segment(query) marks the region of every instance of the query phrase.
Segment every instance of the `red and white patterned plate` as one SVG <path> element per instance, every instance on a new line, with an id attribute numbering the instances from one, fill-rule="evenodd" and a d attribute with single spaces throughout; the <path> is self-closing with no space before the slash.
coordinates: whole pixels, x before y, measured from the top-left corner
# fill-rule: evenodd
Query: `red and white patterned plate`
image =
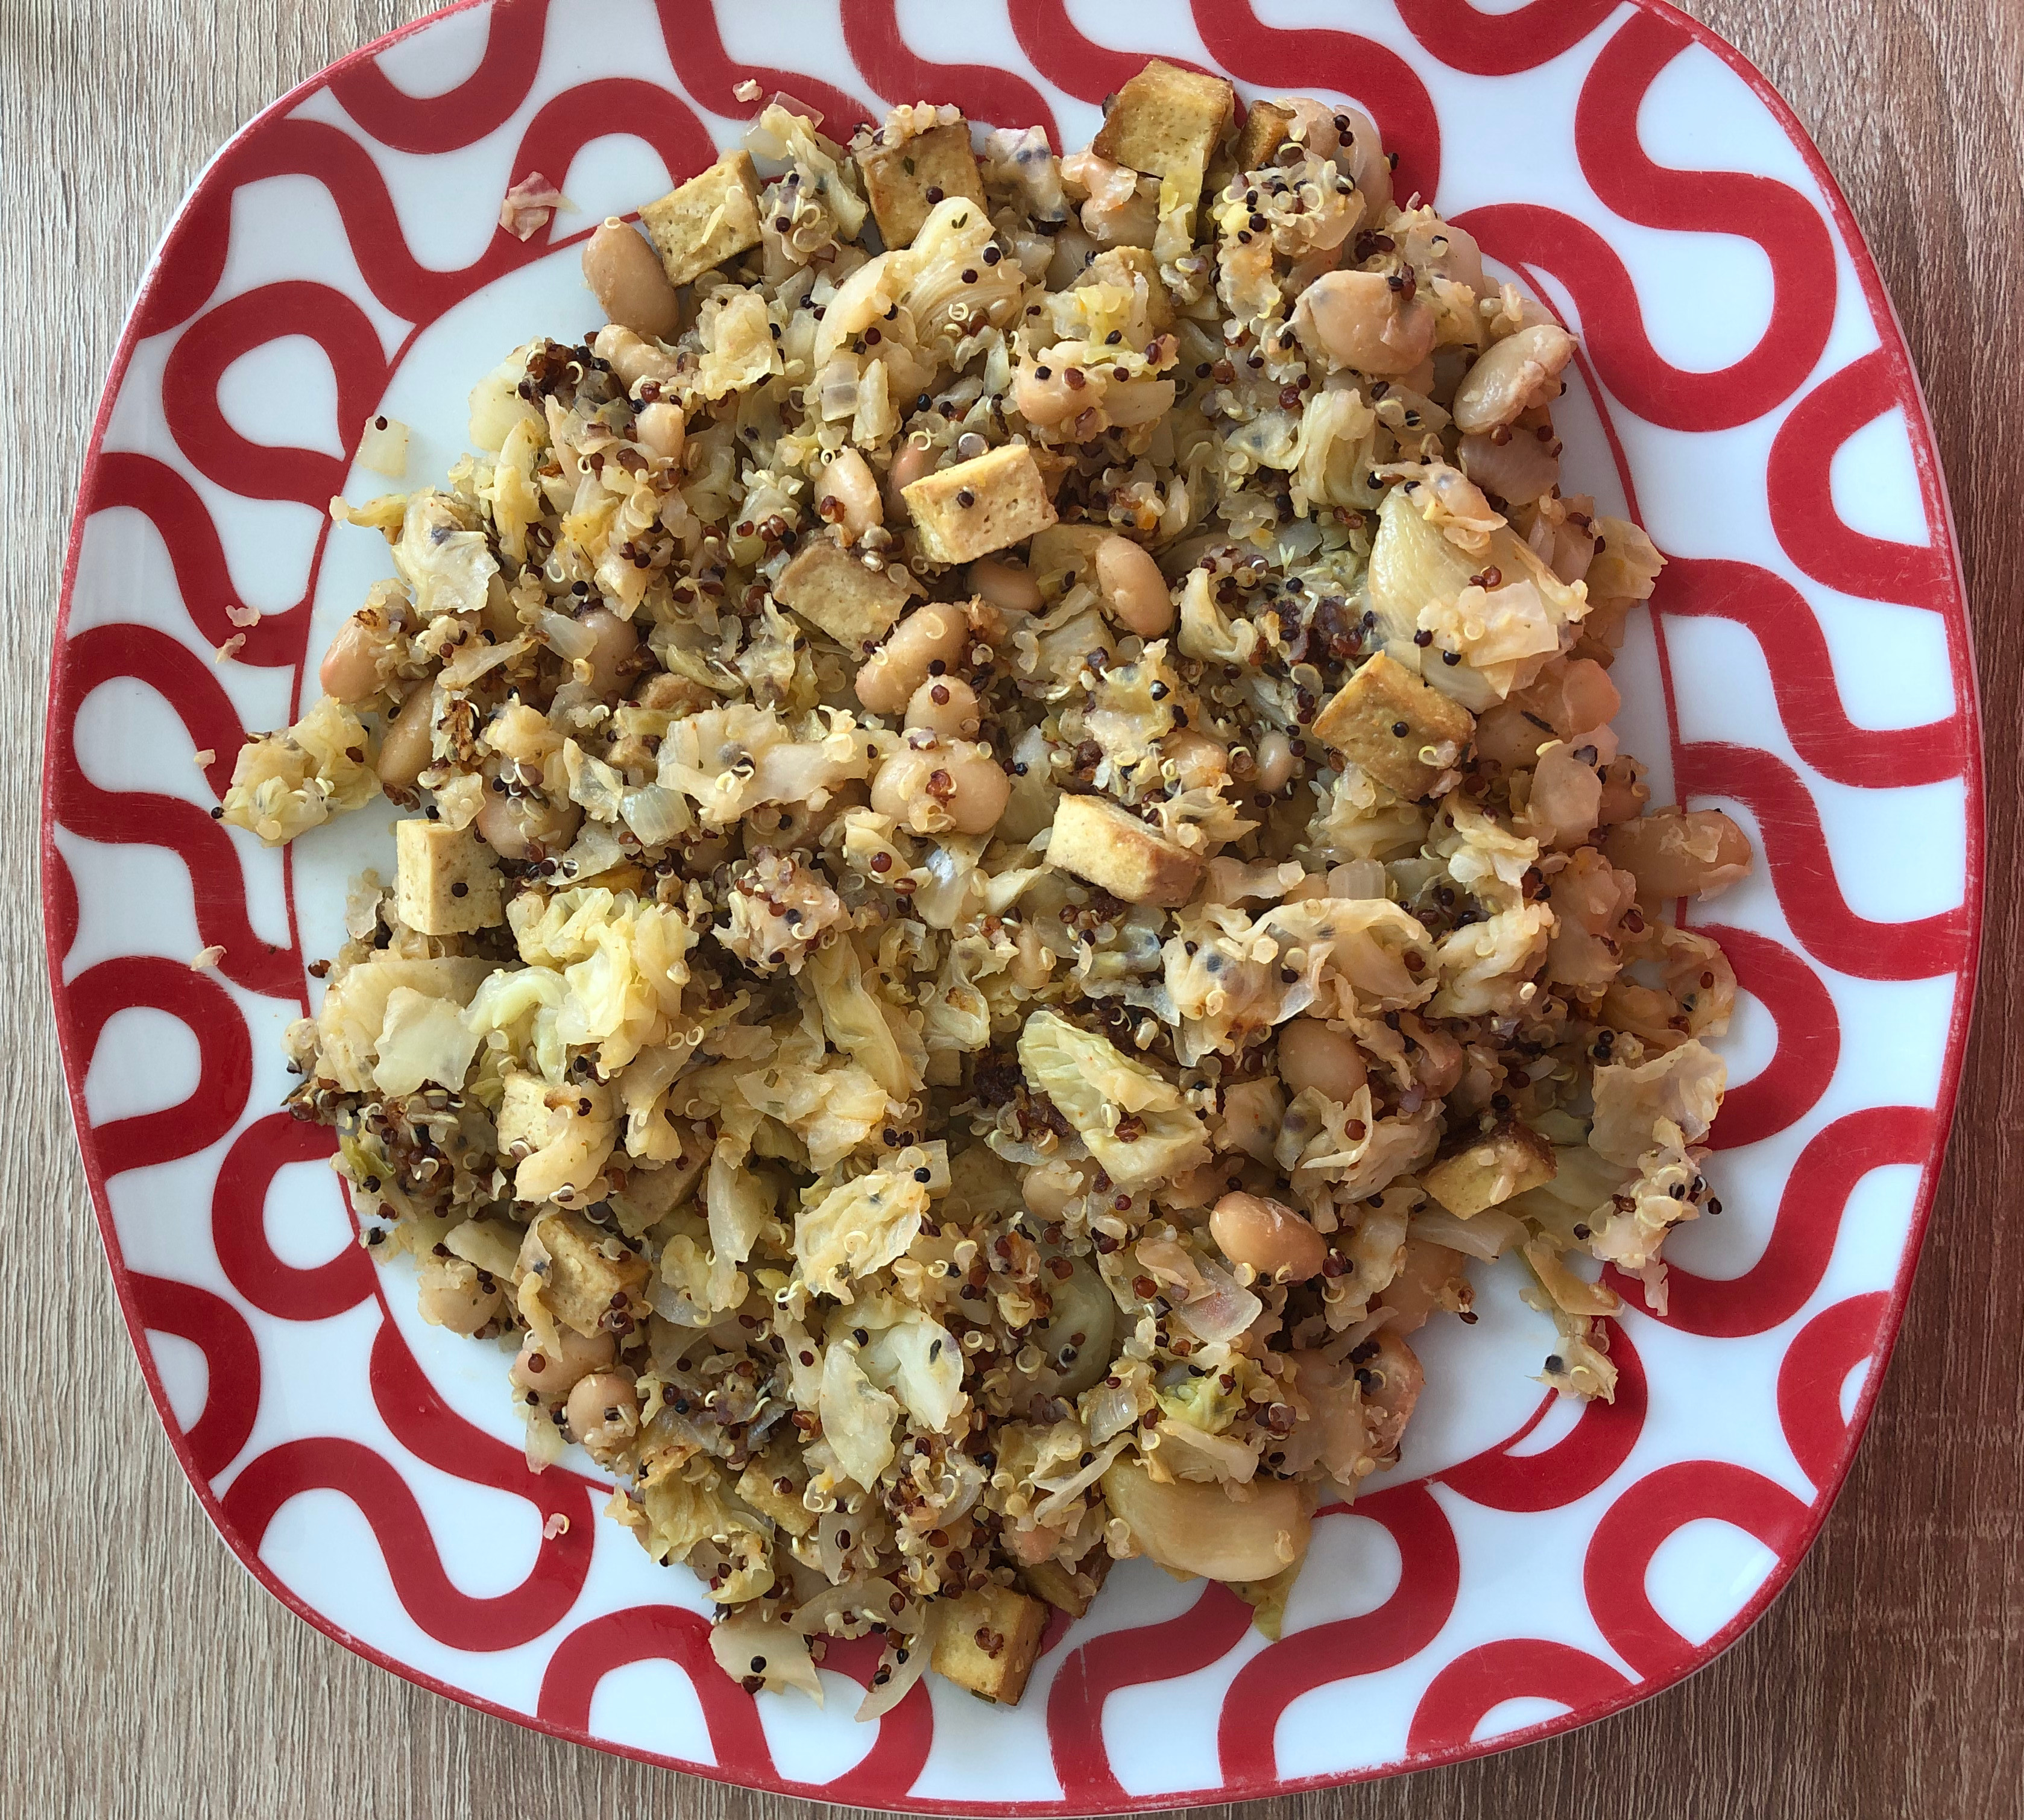
<path id="1" fill-rule="evenodd" d="M 1194 0 L 1101 9 L 1091 0 L 503 0 L 454 9 L 343 62 L 262 114 L 205 171 L 152 263 L 117 355 L 82 481 L 51 692 L 44 822 L 49 957 L 75 1117 L 116 1288 L 158 1409 L 206 1510 L 246 1566 L 297 1613 L 365 1656 L 438 1691 L 559 1735 L 752 1785 L 919 1811 L 1081 1814 L 1259 1796 L 1477 1754 L 1583 1723 L 1670 1685 L 1738 1636 L 1791 1574 L 1842 1477 L 1898 1324 L 1956 1092 L 1974 967 L 1982 846 L 1979 746 L 1967 625 L 1940 470 L 1901 334 L 1843 200 L 1788 110 L 1732 49 L 1655 0 Z M 1556 1404 L 1531 1380 L 1550 1331 L 1489 1271 L 1480 1325 L 1431 1337 L 1426 1401 L 1390 1481 L 1322 1520 L 1281 1640 L 1266 1642 L 1233 1595 L 1128 1565 L 1083 1622 L 1060 1626 L 1015 1711 L 924 1683 L 876 1726 L 850 1722 L 871 1646 L 832 1652 L 829 1704 L 743 1694 L 710 1663 L 700 1590 L 595 1514 L 602 1494 L 588 1470 L 525 1470 L 499 1358 L 417 1323 L 410 1284 L 375 1275 L 314 1129 L 281 1114 L 280 1029 L 311 1002 L 306 962 L 335 948 L 345 876 L 391 851 L 381 813 L 270 853 L 210 819 L 245 729 L 284 725 L 302 699 L 306 664 L 383 567 L 378 539 L 328 526 L 328 497 L 383 491 L 346 454 L 377 409 L 415 427 L 409 485 L 440 475 L 463 446 L 469 385 L 519 340 L 592 322 L 575 243 L 739 135 L 745 79 L 805 98 L 845 126 L 898 101 L 954 100 L 980 121 L 1045 123 L 1058 146 L 1085 143 L 1103 97 L 1151 53 L 1225 71 L 1249 94 L 1312 90 L 1365 105 L 1399 155 L 1399 191 L 1428 194 L 1584 334 L 1581 382 L 1564 409 L 1571 473 L 1644 523 L 1674 561 L 1622 660 L 1628 746 L 1653 765 L 1656 797 L 1725 806 L 1752 833 L 1763 864 L 1711 912 L 1744 985 L 1714 1172 L 1728 1212 L 1679 1235 L 1669 1316 L 1623 1315 L 1614 1406 Z M 508 184 L 538 168 L 581 206 L 524 247 L 496 227 Z M 212 661 L 245 606 L 262 612 L 231 661 Z"/>

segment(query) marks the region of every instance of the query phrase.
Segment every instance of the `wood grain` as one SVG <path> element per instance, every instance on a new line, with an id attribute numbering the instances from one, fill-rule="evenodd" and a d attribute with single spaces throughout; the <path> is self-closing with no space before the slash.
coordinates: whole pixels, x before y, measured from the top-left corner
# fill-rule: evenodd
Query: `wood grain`
<path id="1" fill-rule="evenodd" d="M 47 1007 L 34 863 L 42 708 L 64 540 L 88 427 L 126 303 L 176 200 L 213 149 L 255 110 L 339 54 L 426 10 L 420 0 L 0 0 L 0 145 L 13 204 L 0 261 L 11 332 L 4 463 L 6 608 L 0 632 L 0 764 L 18 783 L 0 799 L 0 842 L 18 886 L 0 905 L 0 1045 L 12 1059 L 0 1130 L 0 1330 L 16 1336 L 0 1418 L 6 1587 L 0 1608 L 0 1811 L 71 1816 L 493 1816 L 676 1814 L 709 1820 L 835 1812 L 814 1803 L 754 1797 L 554 1742 L 410 1687 L 299 1623 L 240 1571 L 208 1527 L 158 1429 L 109 1292 L 65 1111 Z M 1989 748 L 1989 898 L 1980 1012 L 1950 1162 L 1901 1345 L 1853 1476 L 1817 1546 L 1770 1614 L 1719 1662 L 1681 1688 L 1573 1735 L 1469 1766 L 1258 1807 L 1254 1820 L 1553 1815 L 1575 1820 L 1920 1815 L 1924 1820 L 2004 1820 L 2024 1807 L 2024 1237 L 2015 1205 L 2024 1160 L 2019 1080 L 2018 683 L 2024 640 L 2013 578 L 2024 570 L 2013 413 L 2024 360 L 2024 8 L 2008 0 L 1700 0 L 1691 9 L 1740 46 L 1786 94 L 1839 176 L 1897 300 L 1935 416 L 1973 596 Z"/>

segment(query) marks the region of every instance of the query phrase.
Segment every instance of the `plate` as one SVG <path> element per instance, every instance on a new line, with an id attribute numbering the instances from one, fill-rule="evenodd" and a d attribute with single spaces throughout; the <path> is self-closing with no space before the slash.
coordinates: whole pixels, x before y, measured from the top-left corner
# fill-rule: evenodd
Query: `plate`
<path id="1" fill-rule="evenodd" d="M 906 0 L 792 0 L 720 8 L 658 0 L 504 0 L 452 9 L 340 63 L 260 115 L 205 170 L 152 262 L 119 350 L 88 458 L 66 574 L 48 725 L 43 838 L 49 960 L 74 1111 L 116 1287 L 156 1407 L 207 1514 L 245 1566 L 293 1610 L 364 1656 L 442 1693 L 554 1734 L 749 1785 L 913 1811 L 1081 1814 L 1247 1798 L 1478 1755 L 1595 1719 L 1668 1686 L 1739 1636 L 1791 1575 L 1842 1479 L 1898 1323 L 1956 1088 L 1974 967 L 1982 845 L 1975 689 L 1958 563 L 1934 446 L 1901 335 L 1843 199 L 1786 107 L 1735 51 L 1666 6 L 1559 0 L 1481 9 L 1459 0 L 1197 0 L 1112 9 L 1045 0 L 942 9 Z M 383 811 L 270 853 L 211 819 L 244 730 L 284 725 L 302 699 L 304 666 L 384 568 L 376 540 L 329 527 L 327 501 L 384 490 L 346 454 L 378 410 L 414 427 L 409 485 L 441 474 L 463 446 L 468 387 L 517 341 L 593 322 L 577 246 L 598 219 L 658 194 L 742 132 L 748 79 L 850 123 L 923 97 L 1084 144 L 1106 96 L 1152 53 L 1227 72 L 1246 95 L 1311 91 L 1366 106 L 1398 155 L 1398 189 L 1427 194 L 1585 337 L 1578 384 L 1561 409 L 1570 473 L 1644 523 L 1674 560 L 1619 662 L 1627 746 L 1652 765 L 1655 798 L 1729 809 L 1763 857 L 1752 879 L 1704 911 L 1744 983 L 1713 1175 L 1726 1212 L 1678 1235 L 1668 1313 L 1622 1317 L 1614 1405 L 1559 1405 L 1530 1378 L 1551 1330 L 1493 1271 L 1476 1328 L 1443 1324 L 1402 1465 L 1355 1505 L 1324 1515 L 1281 1638 L 1267 1642 L 1232 1594 L 1129 1563 L 1082 1622 L 1058 1624 L 1021 1707 L 1003 1712 L 925 1682 L 875 1726 L 850 1721 L 871 1646 L 833 1651 L 828 1703 L 745 1695 L 710 1661 L 699 1588 L 604 1521 L 588 1462 L 527 1473 L 497 1359 L 418 1323 L 410 1283 L 376 1275 L 325 1159 L 329 1136 L 284 1115 L 280 1033 L 317 992 L 305 963 L 336 947 L 344 878 L 390 853 Z M 524 246 L 497 229 L 502 193 L 539 169 L 577 204 Z"/>

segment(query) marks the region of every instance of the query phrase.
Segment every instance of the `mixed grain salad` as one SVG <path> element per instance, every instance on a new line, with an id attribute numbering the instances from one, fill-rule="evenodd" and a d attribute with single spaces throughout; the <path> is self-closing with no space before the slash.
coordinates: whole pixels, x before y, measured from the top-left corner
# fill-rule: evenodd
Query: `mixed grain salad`
<path id="1" fill-rule="evenodd" d="M 609 1514 L 717 1602 L 717 1656 L 748 1687 L 808 1690 L 829 1638 L 883 1637 L 867 1717 L 892 1706 L 927 1666 L 992 1701 L 1019 1699 L 1052 1610 L 1080 1615 L 1120 1558 L 1227 1582 L 1275 1629 L 1317 1510 L 1395 1462 L 1423 1382 L 1413 1337 L 1431 1319 L 1472 1320 L 1471 1263 L 1522 1258 L 1549 1385 L 1609 1397 L 1608 1263 L 1663 1308 L 1666 1236 L 1713 1203 L 1702 1149 L 1722 1096 L 1732 969 L 1673 909 L 1744 874 L 1749 844 L 1727 816 L 1651 805 L 1641 766 L 1618 746 L 1612 659 L 1662 563 L 1644 532 L 1564 487 L 1553 410 L 1576 342 L 1540 305 L 1490 277 L 1469 235 L 1406 196 L 1367 117 L 1303 97 L 1238 106 L 1226 83 L 1155 61 L 1116 94 L 1089 149 L 1058 159 L 1040 130 L 977 134 L 953 107 L 905 106 L 842 142 L 786 97 L 764 106 L 739 149 L 585 246 L 604 327 L 515 349 L 472 393 L 470 454 L 438 486 L 332 510 L 386 539 L 394 571 L 336 636 L 307 714 L 241 751 L 223 819 L 278 844 L 383 794 L 399 806 L 391 878 L 358 881 L 317 1012 L 290 1033 L 295 1114 L 330 1126 L 366 1245 L 416 1260 L 424 1319 L 497 1346 L 537 1467 L 578 1444 L 616 1484 Z"/>

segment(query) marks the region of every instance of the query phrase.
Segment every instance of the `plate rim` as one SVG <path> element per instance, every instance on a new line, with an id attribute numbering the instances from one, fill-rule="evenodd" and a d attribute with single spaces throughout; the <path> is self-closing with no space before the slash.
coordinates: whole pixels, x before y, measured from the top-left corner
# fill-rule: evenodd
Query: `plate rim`
<path id="1" fill-rule="evenodd" d="M 80 466 L 53 633 L 37 809 L 45 961 L 71 1118 L 117 1304 L 157 1419 L 187 1483 L 218 1537 L 251 1578 L 299 1620 L 368 1662 L 427 1691 L 541 1735 L 729 1786 L 899 1814 L 1082 1817 L 1097 1814 L 1154 1813 L 1209 1802 L 1230 1803 L 1347 1786 L 1494 1756 L 1593 1724 L 1673 1690 L 1734 1647 L 1785 1591 L 1810 1554 L 1844 1489 L 1894 1355 L 1951 1143 L 1980 985 L 1986 856 L 1985 749 L 1973 621 L 1957 530 L 1930 409 L 1898 309 L 1839 182 L 1795 112 L 1754 62 L 1720 34 L 1668 0 L 1626 0 L 1631 8 L 1677 27 L 1741 79 L 1769 111 L 1820 190 L 1872 314 L 1890 325 L 1879 340 L 1907 417 L 1909 442 L 1948 597 L 1942 605 L 1967 762 L 1962 775 L 1966 847 L 1960 961 L 1933 1117 L 1934 1132 L 1878 1331 L 1879 1343 L 1826 1478 L 1797 1528 L 1789 1558 L 1773 1550 L 1774 1565 L 1740 1612 L 1659 1680 L 1640 1680 L 1593 1702 L 1488 1739 L 1446 1743 L 1377 1765 L 1309 1776 L 1263 1778 L 1248 1772 L 1217 1787 L 1116 1799 L 1094 1809 L 1072 1799 L 993 1806 L 969 1800 L 929 1799 L 893 1804 L 767 1772 L 674 1759 L 459 1688 L 354 1635 L 288 1588 L 226 1521 L 219 1496 L 200 1471 L 160 1378 L 111 1212 L 104 1171 L 94 1143 L 82 1089 L 91 1059 L 63 1002 L 64 945 L 50 880 L 63 861 L 54 838 L 64 669 L 87 511 L 109 423 L 141 339 L 142 317 L 166 270 L 165 255 L 222 159 L 347 72 L 453 16 L 512 0 L 452 0 L 330 61 L 251 116 L 206 159 L 183 193 L 154 246 L 123 321 Z"/>

